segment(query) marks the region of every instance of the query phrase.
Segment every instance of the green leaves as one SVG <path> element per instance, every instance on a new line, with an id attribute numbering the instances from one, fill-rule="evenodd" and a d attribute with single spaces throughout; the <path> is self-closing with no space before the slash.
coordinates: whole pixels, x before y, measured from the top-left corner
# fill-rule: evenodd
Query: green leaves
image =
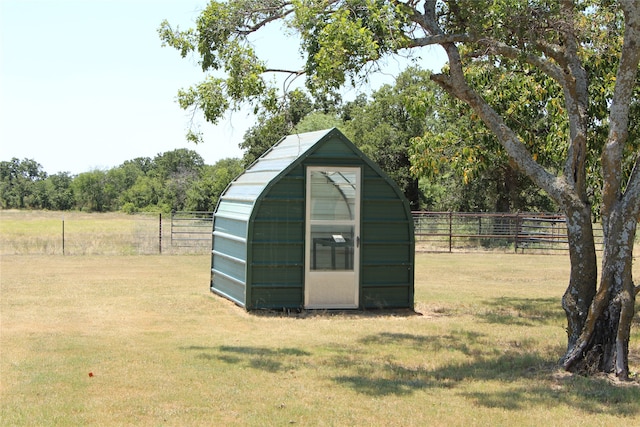
<path id="1" fill-rule="evenodd" d="M 388 2 L 375 0 L 353 0 L 332 2 L 329 7 L 323 2 L 304 0 L 294 0 L 295 17 L 290 24 L 299 31 L 302 39 L 302 48 L 308 58 L 305 70 L 309 77 L 307 85 L 313 92 L 334 90 L 345 84 L 348 77 L 352 85 L 363 72 L 363 67 L 368 63 L 379 60 L 384 54 L 394 51 L 402 46 L 406 39 L 401 29 L 403 22 L 397 8 Z"/>
<path id="2" fill-rule="evenodd" d="M 179 50 L 182 58 L 191 52 L 197 52 L 200 58 L 200 64 L 204 72 L 215 72 L 203 81 L 187 89 L 180 90 L 177 99 L 181 108 L 195 112 L 201 110 L 206 120 L 211 123 L 217 123 L 229 109 L 236 110 L 246 103 L 264 103 L 270 108 L 273 101 L 273 92 L 269 89 L 263 77 L 266 67 L 258 57 L 247 39 L 254 24 L 260 27 L 254 20 L 267 19 L 273 14 L 278 15 L 280 2 L 261 2 L 242 0 L 238 1 L 222 2 L 211 1 L 198 17 L 195 28 L 186 31 L 174 30 L 166 20 L 161 25 L 158 31 L 164 46 L 170 46 Z M 201 133 L 195 129 L 193 119 L 186 139 L 196 142 L 201 142 Z"/>
<path id="3" fill-rule="evenodd" d="M 186 58 L 187 54 L 195 49 L 195 32 L 192 30 L 182 32 L 178 29 L 173 30 L 168 21 L 164 20 L 158 29 L 159 36 L 162 41 L 162 46 L 164 47 L 168 46 L 177 49 L 180 53 L 182 58 Z"/>

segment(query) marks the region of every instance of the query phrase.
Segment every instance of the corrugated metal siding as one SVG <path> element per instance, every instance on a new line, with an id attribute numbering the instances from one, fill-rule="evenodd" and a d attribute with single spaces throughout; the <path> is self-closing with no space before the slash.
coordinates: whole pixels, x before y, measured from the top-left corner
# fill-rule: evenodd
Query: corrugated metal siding
<path id="1" fill-rule="evenodd" d="M 363 169 L 362 207 L 361 250 L 361 284 L 362 288 L 361 303 L 365 308 L 413 308 L 414 294 L 414 244 L 413 221 L 408 204 L 395 184 L 383 176 L 377 167 L 369 165 Z"/>

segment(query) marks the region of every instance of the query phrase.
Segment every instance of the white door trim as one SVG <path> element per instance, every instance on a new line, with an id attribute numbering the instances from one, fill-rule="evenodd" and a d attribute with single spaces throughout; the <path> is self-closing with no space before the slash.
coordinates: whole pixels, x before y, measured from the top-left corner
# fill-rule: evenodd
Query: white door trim
<path id="1" fill-rule="evenodd" d="M 359 307 L 360 241 L 361 167 L 309 166 L 306 171 L 305 268 L 304 307 L 311 309 L 346 309 Z M 321 172 L 327 176 L 334 176 L 346 180 L 341 183 L 349 192 L 348 196 L 343 193 L 344 199 L 354 197 L 353 206 L 348 202 L 349 217 L 331 218 L 311 218 L 312 208 L 318 209 L 318 205 L 312 206 L 312 177 L 313 172 Z M 318 241 L 322 242 L 325 265 L 321 265 L 316 258 L 318 254 Z M 319 239 L 312 236 L 312 227 L 316 230 L 322 229 L 328 238 Z M 344 230 L 354 230 L 346 234 Z M 332 233 L 333 228 L 338 231 Z"/>

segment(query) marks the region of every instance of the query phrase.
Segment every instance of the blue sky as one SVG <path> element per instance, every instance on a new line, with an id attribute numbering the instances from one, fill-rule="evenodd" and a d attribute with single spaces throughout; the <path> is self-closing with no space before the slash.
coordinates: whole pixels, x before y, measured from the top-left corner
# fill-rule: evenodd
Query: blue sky
<path id="1" fill-rule="evenodd" d="M 178 0 L 0 0 L 0 160 L 29 158 L 38 161 L 49 174 L 66 171 L 76 174 L 97 168 L 108 169 L 136 157 L 152 157 L 159 153 L 179 148 L 188 148 L 197 151 L 209 165 L 222 158 L 242 156 L 238 146 L 247 128 L 254 124 L 254 118 L 245 112 L 234 112 L 215 127 L 199 118 L 206 142 L 197 146 L 187 142 L 184 137 L 189 121 L 187 112 L 181 110 L 175 101 L 177 91 L 200 81 L 204 76 L 194 58 L 182 59 L 176 50 L 162 46 L 156 30 L 164 18 L 183 29 L 191 27 L 199 11 L 207 5 L 206 1 Z M 300 60 L 295 38 L 281 36 L 276 27 L 256 41 L 274 66 L 290 67 L 290 62 Z M 375 83 L 392 81 L 392 72 Z M 441 66 L 442 59 L 437 59 L 433 68 Z"/>

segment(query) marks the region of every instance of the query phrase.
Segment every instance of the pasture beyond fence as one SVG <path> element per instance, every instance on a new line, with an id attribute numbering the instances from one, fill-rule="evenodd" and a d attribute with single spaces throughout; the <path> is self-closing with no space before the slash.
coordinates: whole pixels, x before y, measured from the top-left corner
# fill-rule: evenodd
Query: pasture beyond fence
<path id="1" fill-rule="evenodd" d="M 174 212 L 170 215 L 157 213 L 128 215 L 120 213 L 93 214 L 78 212 L 61 212 L 0 210 L 0 254 L 112 255 L 181 254 L 187 253 L 204 254 L 211 250 L 213 212 Z M 465 252 L 487 250 L 538 253 L 564 253 L 568 248 L 566 233 L 566 221 L 562 215 L 531 213 L 500 214 L 494 213 L 422 212 L 413 212 L 415 226 L 416 248 L 421 251 L 442 252 Z M 602 242 L 602 230 L 599 224 L 595 224 L 594 229 L 598 250 Z"/>

